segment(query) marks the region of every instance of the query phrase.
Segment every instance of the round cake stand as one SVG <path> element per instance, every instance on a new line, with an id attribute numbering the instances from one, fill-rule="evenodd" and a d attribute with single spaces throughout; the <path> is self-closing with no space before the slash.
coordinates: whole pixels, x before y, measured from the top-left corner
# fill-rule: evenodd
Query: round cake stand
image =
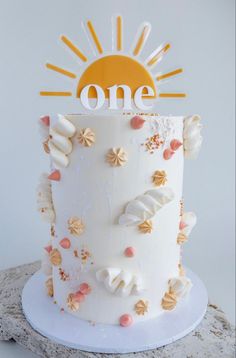
<path id="1" fill-rule="evenodd" d="M 45 293 L 44 285 L 45 279 L 45 275 L 38 271 L 30 278 L 23 289 L 22 298 L 22 307 L 27 320 L 34 329 L 51 340 L 69 347 L 89 352 L 110 353 L 126 353 L 143 351 L 157 348 L 171 343 L 183 337 L 193 330 L 200 323 L 204 316 L 206 311 L 208 300 L 207 292 L 201 280 L 191 271 L 187 268 L 187 275 L 192 281 L 193 287 L 188 298 L 179 303 L 174 311 L 163 313 L 157 318 L 135 324 L 127 328 L 123 328 L 118 325 L 94 324 L 79 319 L 65 312 L 61 313 L 57 305 Z"/>

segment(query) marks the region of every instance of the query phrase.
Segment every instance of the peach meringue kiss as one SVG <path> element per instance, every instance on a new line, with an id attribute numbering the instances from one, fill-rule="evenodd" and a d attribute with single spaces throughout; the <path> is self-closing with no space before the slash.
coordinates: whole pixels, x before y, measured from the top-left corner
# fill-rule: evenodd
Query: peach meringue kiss
<path id="1" fill-rule="evenodd" d="M 60 181 L 61 177 L 60 171 L 58 170 L 56 170 L 52 172 L 48 177 L 49 180 Z"/>
<path id="2" fill-rule="evenodd" d="M 142 128 L 145 122 L 145 121 L 142 117 L 138 116 L 135 116 L 131 119 L 130 124 L 133 129 L 138 129 Z"/>
<path id="3" fill-rule="evenodd" d="M 71 245 L 71 243 L 69 239 L 67 238 L 63 238 L 60 242 L 60 246 L 65 249 L 69 249 Z"/>
<path id="4" fill-rule="evenodd" d="M 182 230 L 188 225 L 183 221 L 180 221 L 179 225 L 179 229 Z"/>
<path id="5" fill-rule="evenodd" d="M 168 148 L 164 150 L 163 155 L 164 159 L 167 160 L 171 159 L 172 155 L 173 157 L 174 151 L 172 149 Z"/>
<path id="6" fill-rule="evenodd" d="M 74 295 L 74 299 L 78 302 L 83 302 L 85 299 L 85 294 L 84 294 L 80 291 L 76 292 Z"/>
<path id="7" fill-rule="evenodd" d="M 180 146 L 181 146 L 184 144 L 177 139 L 172 139 L 174 140 L 171 140 L 170 144 L 170 148 L 174 151 L 178 150 Z"/>
<path id="8" fill-rule="evenodd" d="M 85 283 L 81 283 L 83 284 L 80 284 L 79 289 L 79 291 L 85 295 L 89 294 L 91 291 L 91 286 L 90 288 L 89 284 Z"/>
<path id="9" fill-rule="evenodd" d="M 120 325 L 123 327 L 127 327 L 131 325 L 132 325 L 133 321 L 133 320 L 132 316 L 128 314 L 125 314 L 121 316 L 119 320 Z"/>
<path id="10" fill-rule="evenodd" d="M 40 119 L 44 125 L 49 127 L 50 123 L 50 117 L 47 115 L 40 118 Z"/>
<path id="11" fill-rule="evenodd" d="M 127 247 L 124 251 L 124 255 L 127 257 L 133 257 L 135 254 L 135 249 L 132 247 Z"/>
<path id="12" fill-rule="evenodd" d="M 46 250 L 49 254 L 52 250 L 52 245 L 50 245 L 43 248 Z"/>

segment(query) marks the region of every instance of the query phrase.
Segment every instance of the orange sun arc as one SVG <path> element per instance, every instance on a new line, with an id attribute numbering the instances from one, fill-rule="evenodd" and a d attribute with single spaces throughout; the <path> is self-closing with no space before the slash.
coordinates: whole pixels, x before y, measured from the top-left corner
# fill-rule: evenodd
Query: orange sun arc
<path id="1" fill-rule="evenodd" d="M 109 98 L 108 88 L 115 85 L 126 85 L 130 87 L 132 96 L 133 99 L 137 89 L 142 86 L 150 86 L 154 92 L 154 96 L 149 98 L 156 98 L 157 94 L 156 87 L 153 79 L 150 74 L 143 65 L 142 65 L 137 61 L 127 56 L 121 55 L 109 55 L 95 61 L 91 64 L 88 67 L 81 76 L 78 84 L 76 97 L 79 98 L 83 88 L 88 85 L 95 84 L 101 87 L 105 94 L 105 98 Z M 95 88 L 91 87 L 88 94 L 89 98 L 97 98 L 97 94 Z M 123 89 L 118 88 L 116 97 L 122 99 L 124 96 Z"/>

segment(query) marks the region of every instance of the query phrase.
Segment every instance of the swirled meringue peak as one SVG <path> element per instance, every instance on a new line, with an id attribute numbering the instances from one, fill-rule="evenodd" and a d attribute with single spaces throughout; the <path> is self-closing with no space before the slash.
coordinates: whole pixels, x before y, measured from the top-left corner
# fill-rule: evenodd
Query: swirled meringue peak
<path id="1" fill-rule="evenodd" d="M 202 125 L 200 122 L 201 118 L 197 115 L 193 115 L 195 116 L 186 117 L 184 121 L 184 129 L 183 133 L 184 143 L 183 141 L 184 149 L 184 154 L 186 158 L 191 159 L 195 159 L 197 156 L 200 150 L 203 138 L 202 139 L 201 133 Z"/>
<path id="2" fill-rule="evenodd" d="M 69 139 L 75 134 L 76 130 L 75 126 L 66 118 L 62 115 L 58 115 L 58 119 L 56 123 L 53 128 L 50 128 L 49 135 L 50 135 L 48 144 L 52 161 L 54 165 L 58 168 L 67 167 L 69 163 L 68 155 L 72 152 L 72 141 Z"/>
<path id="3" fill-rule="evenodd" d="M 130 201 L 127 205 L 124 213 L 119 218 L 119 224 L 129 226 L 134 225 L 138 225 L 151 218 L 155 215 L 158 210 L 159 210 L 165 205 L 174 199 L 174 194 L 171 188 L 167 187 L 162 188 L 154 189 L 148 191 L 142 195 L 139 196 L 135 199 Z"/>

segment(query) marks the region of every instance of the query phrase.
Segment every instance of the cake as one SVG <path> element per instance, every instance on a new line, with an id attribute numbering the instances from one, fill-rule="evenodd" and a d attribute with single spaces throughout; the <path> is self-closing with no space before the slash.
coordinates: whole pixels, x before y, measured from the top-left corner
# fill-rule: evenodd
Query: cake
<path id="1" fill-rule="evenodd" d="M 122 113 L 106 114 L 71 114 L 43 116 L 39 121 L 44 151 L 50 160 L 50 168 L 41 176 L 38 188 L 37 205 L 43 219 L 50 224 L 50 240 L 43 250 L 42 270 L 45 275 L 45 292 L 61 311 L 65 311 L 81 319 L 97 323 L 118 324 L 124 327 L 160 316 L 165 312 L 175 310 L 179 303 L 187 297 L 192 285 L 190 279 L 186 277 L 182 262 L 182 248 L 196 223 L 196 216 L 193 212 L 185 211 L 182 191 L 184 160 L 196 158 L 202 143 L 200 117 L 196 115 L 190 116 L 162 116 L 155 114 Z"/>

